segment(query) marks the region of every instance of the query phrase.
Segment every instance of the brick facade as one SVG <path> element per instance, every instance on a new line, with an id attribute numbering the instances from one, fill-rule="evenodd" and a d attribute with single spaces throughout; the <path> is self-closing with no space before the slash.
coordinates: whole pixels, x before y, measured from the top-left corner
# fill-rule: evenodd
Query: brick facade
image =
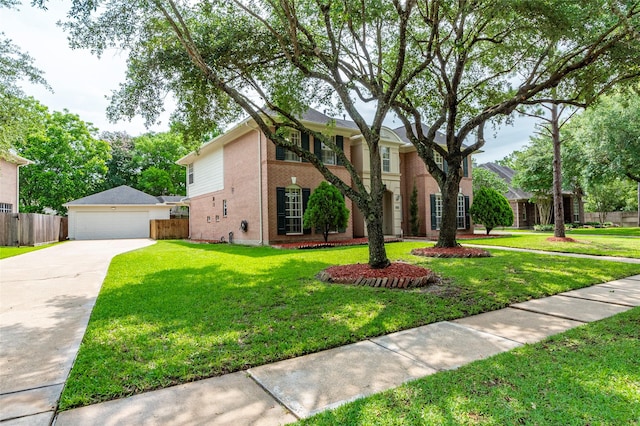
<path id="1" fill-rule="evenodd" d="M 439 231 L 431 229 L 431 216 L 430 195 L 442 193 L 436 181 L 429 173 L 425 164 L 418 155 L 414 148 L 407 148 L 400 155 L 402 179 L 403 199 L 403 231 L 404 235 L 411 235 L 410 224 L 410 200 L 414 182 L 416 186 L 418 194 L 418 209 L 420 221 L 419 236 L 426 236 L 430 238 L 437 238 Z M 469 205 L 471 205 L 473 199 L 472 182 L 472 168 L 470 157 L 468 160 L 468 177 L 463 177 L 460 183 L 460 193 L 469 197 Z M 457 231 L 462 234 L 469 233 L 473 233 L 473 223 L 468 230 L 460 229 Z"/>
<path id="2" fill-rule="evenodd" d="M 190 238 L 196 240 L 229 240 L 231 232 L 233 242 L 247 244 L 269 244 L 322 239 L 322 235 L 316 232 L 288 235 L 278 233 L 278 211 L 277 188 L 286 188 L 294 185 L 305 191 L 312 192 L 324 179 L 318 170 L 306 162 L 277 159 L 276 146 L 249 122 L 244 122 L 217 139 L 201 147 L 201 152 L 192 152 L 177 163 L 187 166 L 211 153 L 222 151 L 223 185 L 217 180 L 220 190 L 189 196 L 190 208 Z M 409 209 L 410 197 L 414 182 L 418 190 L 418 199 L 421 236 L 437 237 L 438 231 L 431 231 L 429 195 L 441 193 L 438 186 L 413 148 L 396 139 L 382 142 L 391 148 L 392 157 L 390 170 L 382 176 L 388 191 L 384 196 L 385 227 L 384 232 L 388 235 L 410 235 Z M 358 130 L 344 127 L 334 131 L 343 136 L 343 152 L 360 173 L 366 184 L 369 174 L 367 147 L 357 138 Z M 345 232 L 330 234 L 330 240 L 343 240 L 367 235 L 363 217 L 349 198 L 344 201 L 351 213 Z M 472 198 L 471 161 L 469 157 L 468 162 L 468 177 L 462 179 L 460 186 L 462 195 Z M 349 173 L 343 166 L 329 166 L 333 173 L 347 183 L 352 182 Z M 313 136 L 309 136 L 309 149 L 314 152 Z M 473 232 L 472 224 L 469 230 L 458 230 L 463 233 Z M 246 228 L 242 230 L 241 223 L 246 223 Z"/>

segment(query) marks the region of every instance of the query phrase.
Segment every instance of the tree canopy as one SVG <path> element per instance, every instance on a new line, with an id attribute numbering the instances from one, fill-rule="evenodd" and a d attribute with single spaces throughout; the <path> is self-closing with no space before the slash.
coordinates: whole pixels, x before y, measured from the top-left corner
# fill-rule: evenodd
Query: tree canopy
<path id="1" fill-rule="evenodd" d="M 25 80 L 48 87 L 41 70 L 35 66 L 33 58 L 24 52 L 0 31 L 0 155 L 12 147 L 18 141 L 23 139 L 29 128 L 33 123 L 33 100 L 27 99 L 20 85 Z M 0 8 L 5 7 L 9 8 L 16 7 L 20 2 L 11 0 L 1 0 Z"/>
<path id="2" fill-rule="evenodd" d="M 46 107 L 40 106 L 42 130 L 28 134 L 26 141 L 16 146 L 18 153 L 35 162 L 21 170 L 20 195 L 21 210 L 27 212 L 44 213 L 49 209 L 61 214 L 67 213 L 63 203 L 92 194 L 100 189 L 107 171 L 106 163 L 109 157 L 109 148 L 108 144 L 95 138 L 96 129 L 81 120 L 78 116 L 67 111 L 50 113 Z"/>
<path id="3" fill-rule="evenodd" d="M 473 183 L 473 193 L 475 194 L 482 188 L 491 188 L 502 194 L 508 193 L 508 184 L 499 176 L 495 173 L 487 169 L 480 167 L 474 167 L 472 171 Z"/>
<path id="4" fill-rule="evenodd" d="M 142 115 L 152 121 L 161 110 L 166 93 L 172 92 L 178 101 L 174 117 L 196 133 L 216 122 L 232 122 L 241 110 L 250 115 L 270 140 L 293 151 L 316 167 L 325 178 L 351 199 L 365 217 L 369 239 L 370 266 L 388 266 L 382 229 L 382 186 L 379 142 L 382 123 L 392 110 L 404 124 L 409 139 L 441 188 L 443 204 L 443 217 L 438 246 L 456 246 L 456 203 L 464 158 L 484 145 L 483 129 L 486 122 L 504 120 L 518 105 L 538 103 L 549 99 L 551 89 L 562 84 L 580 84 L 583 89 L 566 101 L 583 102 L 591 93 L 622 78 L 622 63 L 640 63 L 633 30 L 637 28 L 640 11 L 637 0 L 584 0 L 578 5 L 564 0 L 540 1 L 461 1 L 453 3 L 432 1 L 334 0 L 249 0 L 176 2 L 172 0 L 136 3 L 120 0 L 74 0 L 67 26 L 73 47 L 91 48 L 97 54 L 114 45 L 130 51 L 127 79 L 113 95 L 110 113 L 114 116 Z M 325 105 L 328 109 L 345 111 L 358 128 L 370 151 L 371 181 L 363 182 L 353 165 L 333 142 L 318 130 L 305 127 L 298 117 L 309 105 Z M 287 140 L 287 127 L 309 133 L 333 150 L 350 173 L 350 182 L 341 180 L 310 152 Z M 446 173 L 433 159 L 436 151 L 449 163 Z M 446 147 L 435 143 L 437 130 L 445 135 Z M 369 121 L 362 115 L 363 105 L 372 113 Z M 475 143 L 462 144 L 475 133 Z"/>

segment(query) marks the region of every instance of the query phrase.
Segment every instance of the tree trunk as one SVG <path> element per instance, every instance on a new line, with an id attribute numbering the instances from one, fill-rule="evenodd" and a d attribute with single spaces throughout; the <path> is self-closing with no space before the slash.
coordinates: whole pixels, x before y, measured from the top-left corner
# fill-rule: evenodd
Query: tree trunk
<path id="1" fill-rule="evenodd" d="M 370 215 L 366 221 L 369 244 L 368 243 L 369 253 L 369 267 L 376 269 L 380 269 L 388 267 L 391 264 L 387 257 L 384 241 L 384 236 L 382 224 L 382 214 L 378 216 Z"/>
<path id="2" fill-rule="evenodd" d="M 558 107 L 556 103 L 551 106 L 551 122 L 553 146 L 553 192 L 554 214 L 554 237 L 561 238 L 565 238 L 564 206 L 562 192 L 561 148 Z"/>
<path id="3" fill-rule="evenodd" d="M 457 227 L 457 207 L 460 180 L 462 175 L 461 162 L 450 161 L 448 165 L 448 170 L 445 183 L 441 189 L 442 197 L 442 218 L 439 235 L 436 247 L 445 248 L 451 248 L 459 246 L 456 239 Z"/>
<path id="4" fill-rule="evenodd" d="M 365 217 L 368 237 L 369 257 L 369 264 L 371 268 L 380 269 L 388 267 L 391 264 L 387 257 L 384 240 L 383 219 L 383 199 L 386 188 L 382 180 L 382 175 L 381 160 L 378 141 L 374 143 L 370 143 L 370 179 L 371 191 L 370 189 L 371 202 L 368 206 L 367 210 L 363 211 Z"/>

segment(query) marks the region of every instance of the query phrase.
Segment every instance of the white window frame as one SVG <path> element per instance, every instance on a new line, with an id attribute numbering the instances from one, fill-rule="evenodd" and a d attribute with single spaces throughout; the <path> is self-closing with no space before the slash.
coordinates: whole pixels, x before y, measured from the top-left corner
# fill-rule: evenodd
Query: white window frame
<path id="1" fill-rule="evenodd" d="M 223 199 L 223 217 L 227 217 L 228 210 L 228 206 L 227 201 L 226 199 Z"/>
<path id="2" fill-rule="evenodd" d="M 191 162 L 188 166 L 188 184 L 190 185 L 194 183 L 194 164 L 192 163 Z"/>
<path id="3" fill-rule="evenodd" d="M 391 171 L 391 158 L 390 147 L 386 146 L 382 146 L 381 149 L 382 167 L 382 171 L 387 173 Z"/>
<path id="4" fill-rule="evenodd" d="M 0 203 L 0 213 L 12 213 L 13 211 L 13 205 L 10 203 Z"/>
<path id="5" fill-rule="evenodd" d="M 292 185 L 285 188 L 285 217 L 286 235 L 303 235 L 303 230 L 302 223 L 303 211 L 302 188 L 296 185 Z"/>
<path id="6" fill-rule="evenodd" d="M 457 229 L 466 229 L 466 214 L 465 207 L 464 194 L 459 193 L 457 197 L 457 212 L 456 217 Z M 443 194 L 439 193 L 435 195 L 435 207 L 436 229 L 440 231 L 442 220 L 442 195 Z"/>
<path id="7" fill-rule="evenodd" d="M 335 152 L 328 146 L 321 142 L 321 154 L 322 162 L 326 165 L 337 165 L 337 157 Z M 336 144 L 335 136 L 331 136 L 331 140 L 334 145 Z"/>
<path id="8" fill-rule="evenodd" d="M 442 156 L 442 155 L 435 151 L 434 152 L 434 160 L 438 166 L 441 170 L 444 170 L 444 160 Z"/>
<path id="9" fill-rule="evenodd" d="M 300 131 L 292 130 L 289 135 L 289 139 L 291 143 L 301 147 L 301 135 Z M 295 152 L 285 149 L 285 153 L 284 160 L 292 162 L 301 162 L 302 159 Z"/>
<path id="10" fill-rule="evenodd" d="M 580 203 L 578 198 L 574 196 L 573 201 L 573 222 L 576 223 L 580 222 Z"/>

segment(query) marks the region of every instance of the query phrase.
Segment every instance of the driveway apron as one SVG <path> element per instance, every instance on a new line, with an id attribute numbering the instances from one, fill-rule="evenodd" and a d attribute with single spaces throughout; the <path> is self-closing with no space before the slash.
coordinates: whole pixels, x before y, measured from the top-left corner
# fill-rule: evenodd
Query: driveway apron
<path id="1" fill-rule="evenodd" d="M 116 255 L 153 244 L 151 240 L 132 240 L 71 241 L 48 248 L 1 260 L 0 265 L 0 420 L 6 424 L 50 424 L 65 381 L 73 364 L 93 307 L 112 258 Z"/>

